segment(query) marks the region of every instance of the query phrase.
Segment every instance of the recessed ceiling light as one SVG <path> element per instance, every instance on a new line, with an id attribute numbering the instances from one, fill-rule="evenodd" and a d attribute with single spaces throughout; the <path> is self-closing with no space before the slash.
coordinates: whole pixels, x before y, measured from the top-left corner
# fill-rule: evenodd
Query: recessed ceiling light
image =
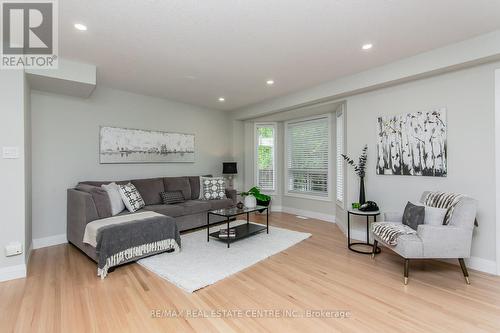
<path id="1" fill-rule="evenodd" d="M 272 79 L 266 81 L 267 86 L 268 85 L 274 85 L 275 81 L 274 83 L 274 80 L 270 80 Z"/>
<path id="2" fill-rule="evenodd" d="M 224 102 L 225 100 L 225 98 L 223 97 L 219 97 L 218 101 L 220 102 Z"/>
<path id="3" fill-rule="evenodd" d="M 363 51 L 364 50 L 368 50 L 372 48 L 373 46 L 373 44 L 369 43 L 365 44 L 362 46 Z"/>
<path id="4" fill-rule="evenodd" d="M 74 27 L 78 30 L 82 31 L 86 31 L 87 30 L 87 26 L 79 23 L 77 23 L 73 25 L 75 26 Z"/>

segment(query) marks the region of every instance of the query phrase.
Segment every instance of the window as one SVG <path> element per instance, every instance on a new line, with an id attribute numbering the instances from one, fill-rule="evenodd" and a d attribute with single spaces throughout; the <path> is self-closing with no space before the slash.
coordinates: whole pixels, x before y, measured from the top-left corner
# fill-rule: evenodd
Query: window
<path id="1" fill-rule="evenodd" d="M 274 192 L 276 188 L 276 170 L 275 166 L 276 128 L 275 124 L 257 124 L 255 126 L 256 150 L 256 175 L 257 185 L 261 190 L 269 192 Z"/>
<path id="2" fill-rule="evenodd" d="M 288 195 L 311 196 L 328 200 L 329 196 L 329 176 L 330 144 L 331 140 L 330 129 L 330 123 L 331 121 L 330 114 L 307 119 L 291 121 L 286 123 L 286 189 Z"/>
<path id="3" fill-rule="evenodd" d="M 344 110 L 336 111 L 336 199 L 338 203 L 343 206 L 344 202 L 344 167 L 345 163 L 343 157 L 340 155 L 344 154 Z"/>

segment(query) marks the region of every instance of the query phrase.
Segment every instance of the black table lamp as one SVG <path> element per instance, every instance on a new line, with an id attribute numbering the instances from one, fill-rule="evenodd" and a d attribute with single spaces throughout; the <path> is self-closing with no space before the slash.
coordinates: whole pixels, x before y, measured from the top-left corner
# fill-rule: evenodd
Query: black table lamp
<path id="1" fill-rule="evenodd" d="M 223 169 L 222 173 L 225 175 L 229 175 L 227 177 L 229 181 L 228 183 L 228 187 L 231 188 L 233 188 L 233 175 L 237 174 L 237 163 L 235 162 L 223 162 Z"/>
<path id="2" fill-rule="evenodd" d="M 223 162 L 223 174 L 237 174 L 237 163 L 235 162 Z"/>

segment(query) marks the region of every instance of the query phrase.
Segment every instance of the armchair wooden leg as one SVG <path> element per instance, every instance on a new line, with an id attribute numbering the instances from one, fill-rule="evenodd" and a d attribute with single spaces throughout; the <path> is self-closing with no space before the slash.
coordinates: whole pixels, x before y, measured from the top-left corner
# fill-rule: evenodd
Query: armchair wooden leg
<path id="1" fill-rule="evenodd" d="M 375 256 L 377 249 L 378 241 L 376 240 L 374 240 L 372 254 L 371 253 L 371 258 L 374 259 L 375 257 Z"/>
<path id="2" fill-rule="evenodd" d="M 464 277 L 467 284 L 470 284 L 469 277 L 469 275 L 463 258 L 458 258 Z"/>
<path id="3" fill-rule="evenodd" d="M 409 268 L 409 259 L 405 259 L 404 268 L 404 284 L 406 285 L 408 284 Z"/>

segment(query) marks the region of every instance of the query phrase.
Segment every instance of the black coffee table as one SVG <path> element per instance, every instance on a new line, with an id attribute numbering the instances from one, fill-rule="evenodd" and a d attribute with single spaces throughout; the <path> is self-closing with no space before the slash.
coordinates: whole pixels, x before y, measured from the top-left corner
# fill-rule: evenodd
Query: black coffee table
<path id="1" fill-rule="evenodd" d="M 207 242 L 213 237 L 219 240 L 227 243 L 227 247 L 230 248 L 230 243 L 256 234 L 266 230 L 267 234 L 269 233 L 269 220 L 268 207 L 262 206 L 257 206 L 253 208 L 246 208 L 238 209 L 237 207 L 207 211 Z M 219 236 L 220 232 L 219 231 L 210 233 L 210 216 L 213 215 L 224 217 L 226 220 L 228 232 L 230 228 L 230 223 L 235 221 L 233 218 L 240 215 L 246 215 L 247 223 L 231 228 L 235 230 L 235 237 L 220 238 Z M 250 213 L 255 212 L 262 212 L 266 210 L 266 226 L 250 222 L 249 217 Z"/>

